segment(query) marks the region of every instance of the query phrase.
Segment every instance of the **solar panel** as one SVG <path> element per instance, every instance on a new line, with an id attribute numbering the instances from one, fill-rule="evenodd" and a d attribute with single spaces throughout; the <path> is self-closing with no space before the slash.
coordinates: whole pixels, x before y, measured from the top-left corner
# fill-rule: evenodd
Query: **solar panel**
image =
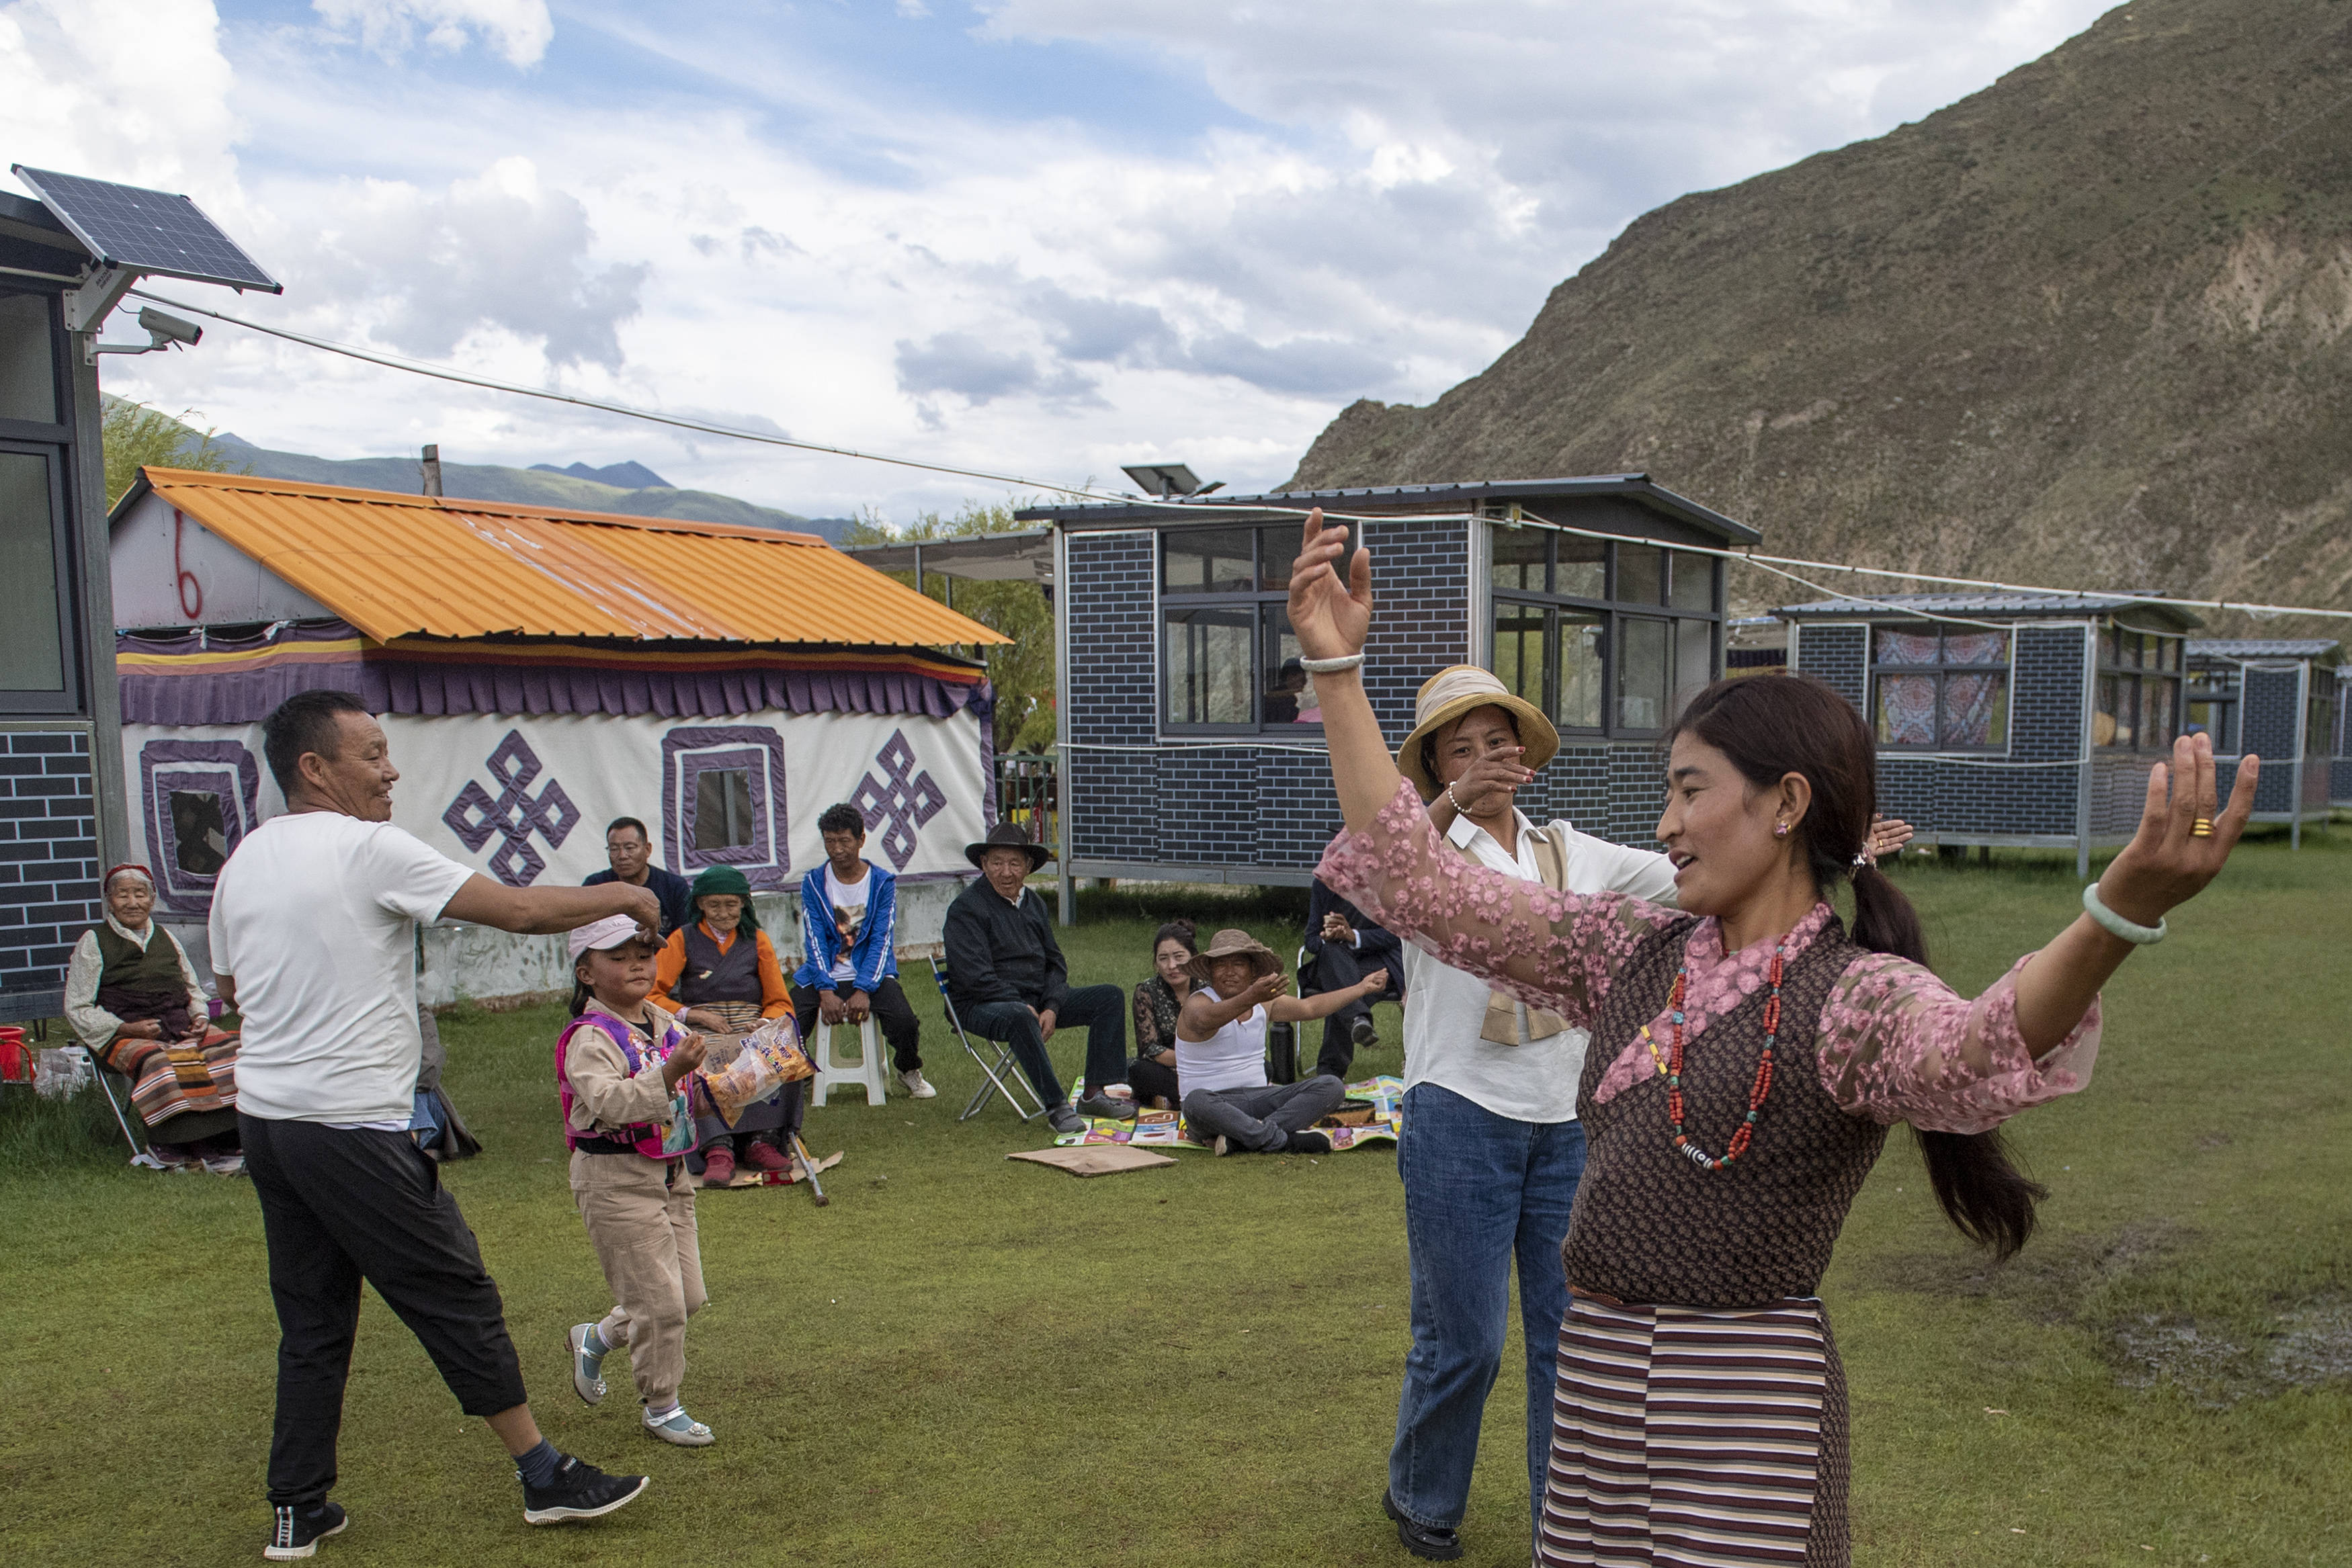
<path id="1" fill-rule="evenodd" d="M 186 196 L 16 165 L 12 171 L 38 194 L 48 208 L 104 265 L 139 272 L 278 293 L 283 289 Z"/>

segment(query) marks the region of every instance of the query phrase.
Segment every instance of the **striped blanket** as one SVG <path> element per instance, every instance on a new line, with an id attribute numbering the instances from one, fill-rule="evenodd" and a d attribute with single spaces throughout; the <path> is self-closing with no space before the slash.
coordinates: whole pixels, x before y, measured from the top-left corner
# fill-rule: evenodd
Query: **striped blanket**
<path id="1" fill-rule="evenodd" d="M 1791 1299 L 1751 1311 L 1618 1305 L 1575 1296 L 1560 1335 L 1552 1440 L 1537 1558 L 1543 1568 L 1705 1568 L 1771 1563 L 1840 1568 L 1850 1561 L 1845 1505 L 1849 1471 L 1844 1381 L 1820 1301 Z"/>
<path id="2" fill-rule="evenodd" d="M 233 1110 L 236 1103 L 235 1070 L 238 1037 L 209 1028 L 201 1042 L 165 1042 L 119 1039 L 106 1050 L 107 1065 L 132 1081 L 131 1101 L 144 1124 L 153 1129 L 185 1113 Z"/>

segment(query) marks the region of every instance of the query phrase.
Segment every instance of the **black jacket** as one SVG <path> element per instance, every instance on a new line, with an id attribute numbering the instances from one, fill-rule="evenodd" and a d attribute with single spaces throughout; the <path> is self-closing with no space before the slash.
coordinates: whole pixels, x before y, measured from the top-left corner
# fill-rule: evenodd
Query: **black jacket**
<path id="1" fill-rule="evenodd" d="M 661 936 L 665 938 L 679 927 L 693 923 L 691 884 L 688 879 L 661 866 L 649 864 L 646 886 L 657 896 L 661 906 Z M 614 873 L 609 869 L 590 874 L 582 884 L 591 886 L 611 883 L 617 880 Z"/>
<path id="2" fill-rule="evenodd" d="M 1392 989 L 1401 997 L 1403 989 L 1402 944 L 1394 934 L 1370 921 L 1360 910 L 1318 878 L 1312 885 L 1304 944 L 1311 961 L 1321 956 L 1326 945 L 1321 934 L 1326 915 L 1339 913 L 1358 934 L 1359 941 L 1354 950 L 1361 971 L 1368 973 L 1376 968 L 1387 968 Z M 1301 995 L 1312 995 L 1328 988 L 1315 984 L 1310 974 L 1300 986 Z"/>
<path id="3" fill-rule="evenodd" d="M 981 1003 L 1011 1002 L 1058 1012 L 1067 992 L 1067 964 L 1055 938 L 1045 899 L 1033 889 L 1024 888 L 1018 904 L 1007 901 L 982 878 L 976 879 L 950 904 L 942 931 L 952 999 L 961 1010 Z"/>

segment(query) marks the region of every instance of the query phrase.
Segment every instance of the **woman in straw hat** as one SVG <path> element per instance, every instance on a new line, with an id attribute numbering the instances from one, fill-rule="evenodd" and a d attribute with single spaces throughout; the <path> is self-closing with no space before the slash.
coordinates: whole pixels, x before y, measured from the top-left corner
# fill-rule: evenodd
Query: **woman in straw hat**
<path id="1" fill-rule="evenodd" d="M 1995 1130 L 2011 1115 L 2084 1086 L 2098 1046 L 2100 987 L 2136 948 L 2165 936 L 2164 917 L 2217 875 L 2252 810 L 2259 762 L 2249 757 L 2220 811 L 2209 737 L 2185 736 L 2151 772 L 2139 831 L 2084 896 L 2084 914 L 1973 1000 L 1958 995 L 1928 970 L 1916 915 L 1864 855 L 1874 795 L 1874 743 L 1854 707 L 1819 682 L 1769 674 L 1717 683 L 1694 697 L 1666 735 L 1666 801 L 1659 822 L 1683 907 L 1538 887 L 1449 854 L 1419 796 L 1391 761 L 1359 673 L 1372 607 L 1367 551 L 1337 576 L 1347 534 L 1307 519 L 1287 608 L 1320 700 L 1346 831 L 1327 851 L 1319 873 L 1391 927 L 1516 996 L 1592 1030 L 1578 1097 L 1590 1153 L 1563 1257 L 1572 1301 L 1560 1333 L 1555 1427 L 1537 1545 L 1539 1563 L 1849 1563 L 1845 1382 L 1817 1290 L 1847 1209 L 1895 1121 L 1914 1125 L 1937 1199 L 1956 1227 L 2001 1257 L 2025 1243 L 2041 1192 L 2008 1162 Z M 1827 899 L 1850 876 L 1857 912 L 1850 936 Z"/>
<path id="2" fill-rule="evenodd" d="M 1265 1033 L 1269 1022 L 1297 1022 L 1322 1018 L 1357 999 L 1386 990 L 1387 971 L 1378 969 L 1355 985 L 1306 998 L 1289 997 L 1279 956 L 1244 930 L 1226 929 L 1190 961 L 1193 987 L 1177 1019 L 1175 1056 L 1183 1116 L 1197 1138 L 1212 1138 L 1217 1155 L 1236 1152 L 1327 1154 L 1332 1150 L 1328 1136 L 1307 1130 L 1339 1105 L 1346 1092 L 1339 1077 L 1319 1073 L 1291 1084 L 1272 1085 L 1265 1071 Z"/>

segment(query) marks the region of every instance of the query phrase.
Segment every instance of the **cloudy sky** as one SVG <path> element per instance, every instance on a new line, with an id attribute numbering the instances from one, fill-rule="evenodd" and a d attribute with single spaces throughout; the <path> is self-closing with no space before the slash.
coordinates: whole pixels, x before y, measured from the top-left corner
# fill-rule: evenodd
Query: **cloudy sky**
<path id="1" fill-rule="evenodd" d="M 190 193 L 287 287 L 282 299 L 158 286 L 301 330 L 516 381 L 847 446 L 1076 483 L 1118 483 L 1120 463 L 1178 458 L 1242 491 L 1278 483 L 1330 416 L 1358 396 L 1421 402 L 1482 368 L 1521 333 L 1547 294 L 1643 210 L 1893 128 L 1978 89 L 2089 25 L 2105 0 L 0 0 L 0 160 Z M 874 507 L 894 520 L 994 491 L 961 480 L 675 433 L 343 361 L 221 326 L 195 350 L 106 363 L 107 386 L 271 445 L 335 456 L 390 455 L 434 440 L 456 462 L 645 462 L 671 480 L 815 516 Z"/>

